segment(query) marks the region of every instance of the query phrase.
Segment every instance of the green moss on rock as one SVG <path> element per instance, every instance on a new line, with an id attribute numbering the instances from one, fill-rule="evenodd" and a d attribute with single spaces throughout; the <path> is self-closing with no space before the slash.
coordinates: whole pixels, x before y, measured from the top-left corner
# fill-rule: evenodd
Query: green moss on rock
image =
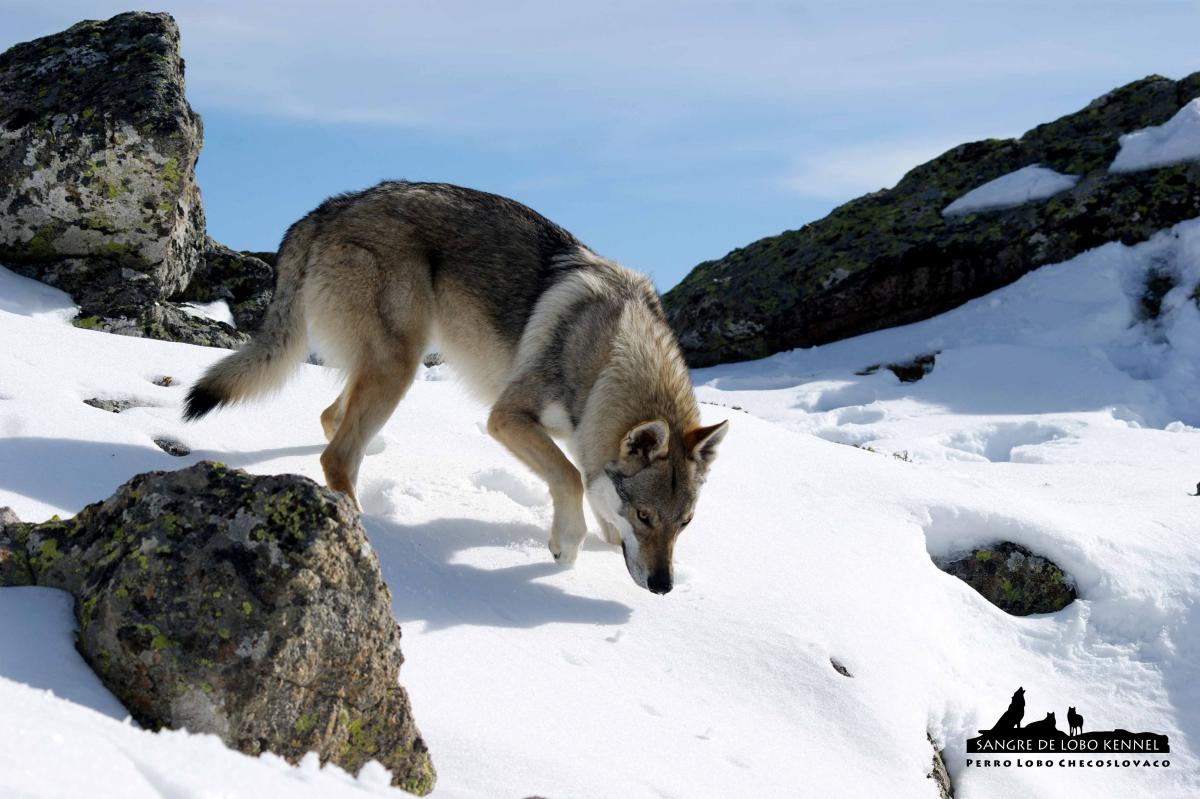
<path id="1" fill-rule="evenodd" d="M 963 580 L 993 604 L 1008 613 L 1021 616 L 1039 613 L 1051 613 L 1063 609 L 1077 597 L 1073 583 L 1059 566 L 1042 556 L 1036 555 L 1023 546 L 1010 542 L 1002 542 L 992 547 L 978 549 L 954 559 L 934 559 L 939 568 Z"/>

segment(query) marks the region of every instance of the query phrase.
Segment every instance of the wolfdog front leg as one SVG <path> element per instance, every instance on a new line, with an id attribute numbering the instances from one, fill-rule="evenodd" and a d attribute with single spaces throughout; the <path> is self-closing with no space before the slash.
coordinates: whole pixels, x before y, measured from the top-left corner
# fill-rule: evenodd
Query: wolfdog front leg
<path id="1" fill-rule="evenodd" d="M 553 441 L 530 410 L 503 397 L 490 412 L 487 431 L 546 482 L 552 497 L 554 511 L 549 548 L 555 558 L 565 564 L 573 564 L 586 533 L 586 523 L 582 509 L 583 489 L 580 474 Z"/>

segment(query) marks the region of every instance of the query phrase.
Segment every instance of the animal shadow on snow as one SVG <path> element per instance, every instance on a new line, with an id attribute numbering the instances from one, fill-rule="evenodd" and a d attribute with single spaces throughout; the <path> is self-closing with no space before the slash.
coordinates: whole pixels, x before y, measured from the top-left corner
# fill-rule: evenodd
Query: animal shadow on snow
<path id="1" fill-rule="evenodd" d="M 275 448 L 252 451 L 219 451 L 196 449 L 186 456 L 174 457 L 161 450 L 147 437 L 145 447 L 131 444 L 56 438 L 17 437 L 4 440 L 0 460 L 0 489 L 29 497 L 64 509 L 80 509 L 88 504 L 106 499 L 121 485 L 137 474 L 150 471 L 170 471 L 186 467 L 203 460 L 217 460 L 238 468 L 279 457 L 320 454 L 325 444 Z"/>
<path id="2" fill-rule="evenodd" d="M 547 531 L 532 525 L 490 522 L 466 518 L 439 519 L 418 525 L 402 525 L 377 517 L 363 516 L 363 524 L 381 563 L 384 578 L 393 593 L 393 615 L 401 624 L 424 620 L 427 631 L 463 625 L 528 628 L 550 623 L 621 625 L 630 620 L 631 608 L 617 601 L 575 595 L 536 580 L 563 571 L 544 549 L 544 561 L 489 569 L 455 561 L 456 553 L 475 548 L 504 548 L 546 538 Z M 580 568 L 597 556 L 614 557 L 607 551 L 591 556 L 582 555 Z M 606 546 L 592 545 L 597 549 L 611 550 Z"/>
<path id="3" fill-rule="evenodd" d="M 472 519 L 440 519 L 418 526 L 402 526 L 365 515 L 362 520 L 380 557 L 386 579 L 393 593 L 393 610 L 399 622 L 424 620 L 430 630 L 464 624 L 509 627 L 534 627 L 548 622 L 621 625 L 630 619 L 631 608 L 616 601 L 576 596 L 535 580 L 562 570 L 543 549 L 544 562 L 492 569 L 453 562 L 456 552 L 478 547 L 504 547 L 547 538 L 547 531 L 531 525 L 491 523 Z M 147 439 L 145 445 L 53 438 L 18 437 L 4 440 L 0 461 L 0 489 L 72 511 L 108 498 L 122 484 L 142 472 L 178 470 L 207 458 L 240 468 L 278 457 L 320 454 L 323 444 L 245 451 L 193 450 L 189 456 L 171 457 Z M 584 549 L 612 549 L 589 540 Z"/>

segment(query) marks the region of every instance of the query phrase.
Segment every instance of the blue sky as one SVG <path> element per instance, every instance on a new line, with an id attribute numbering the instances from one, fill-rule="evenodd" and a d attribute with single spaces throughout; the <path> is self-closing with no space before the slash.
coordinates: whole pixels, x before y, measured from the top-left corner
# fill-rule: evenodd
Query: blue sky
<path id="1" fill-rule="evenodd" d="M 799 226 L 858 194 L 893 184 L 907 169 L 965 140 L 1012 135 L 1081 107 L 1105 90 L 1154 72 L 1176 78 L 1200 69 L 1200 3 L 1194 2 L 754 2 L 542 2 L 231 2 L 128 3 L 0 0 L 0 47 L 135 7 L 171 11 L 181 25 L 190 101 L 205 119 L 206 139 L 198 170 L 211 234 L 236 248 L 274 249 L 285 228 L 328 195 L 395 178 L 449 181 L 515 197 L 565 226 L 599 252 L 650 274 L 661 290 L 676 284 L 694 265 L 761 237 Z"/>

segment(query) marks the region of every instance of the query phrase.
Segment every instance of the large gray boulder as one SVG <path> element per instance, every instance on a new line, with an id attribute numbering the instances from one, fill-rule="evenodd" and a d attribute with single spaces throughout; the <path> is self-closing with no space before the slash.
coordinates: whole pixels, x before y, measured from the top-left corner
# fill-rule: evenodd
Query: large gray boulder
<path id="1" fill-rule="evenodd" d="M 930 317 L 1010 283 L 1038 266 L 1063 261 L 1109 241 L 1135 244 L 1174 224 L 1200 215 L 1200 161 L 1137 172 L 1108 173 L 1122 134 L 1164 123 L 1200 92 L 1200 72 L 1178 81 L 1154 75 L 1110 92 L 1079 111 L 1029 131 L 1019 139 L 989 140 L 964 144 L 910 171 L 894 187 L 851 200 L 820 220 L 753 243 L 695 267 L 681 283 L 663 296 L 665 310 L 691 366 L 702 366 L 761 357 L 792 348 L 810 346 Z M 1079 178 L 1074 187 L 1044 201 L 947 217 L 941 211 L 963 194 L 1005 174 L 1036 163 Z"/>
<path id="2" fill-rule="evenodd" d="M 138 722 L 151 729 L 166 727 L 216 734 L 228 745 L 251 755 L 268 750 L 295 762 L 310 750 L 352 772 L 374 759 L 392 771 L 394 784 L 419 795 L 431 791 L 435 777 L 429 754 L 413 720 L 408 698 L 397 680 L 401 664 L 400 631 L 391 614 L 389 592 L 356 513 L 346 498 L 299 476 L 255 476 L 204 461 L 185 470 L 137 475 L 105 502 L 90 505 L 70 520 L 0 526 L 0 544 L 27 556 L 27 570 L 36 584 L 64 589 L 75 595 L 79 651 Z"/>
<path id="3" fill-rule="evenodd" d="M 178 28 L 170 15 L 137 12 L 118 15 L 105 22 L 81 22 L 66 31 L 18 45 L 0 55 L 0 261 L 21 273 L 65 290 L 79 306 L 76 326 L 114 333 L 228 348 L 244 343 L 261 320 L 273 288 L 273 269 L 261 260 L 232 251 L 208 237 L 194 169 L 202 144 L 202 121 L 186 102 Z M 188 312 L 187 301 L 228 300 L 238 328 Z"/>
<path id="4" fill-rule="evenodd" d="M 83 21 L 63 32 L 17 45 L 0 55 L 0 259 L 21 272 L 68 291 L 80 305 L 83 315 L 138 318 L 143 308 L 182 291 L 203 259 L 205 219 L 193 171 L 202 143 L 202 124 L 184 96 L 184 64 L 179 52 L 179 30 L 170 15 L 138 12 L 119 15 L 105 22 Z"/>

